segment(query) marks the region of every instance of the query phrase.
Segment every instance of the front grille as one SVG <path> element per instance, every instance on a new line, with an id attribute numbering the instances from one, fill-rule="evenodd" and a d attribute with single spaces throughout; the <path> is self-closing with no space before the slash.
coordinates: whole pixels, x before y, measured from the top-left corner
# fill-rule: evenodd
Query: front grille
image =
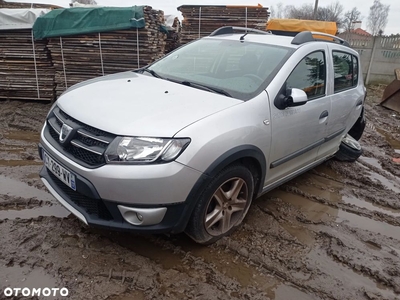
<path id="1" fill-rule="evenodd" d="M 47 120 L 47 127 L 53 141 L 49 141 L 54 145 L 56 144 L 59 146 L 68 154 L 73 157 L 75 161 L 83 163 L 91 167 L 98 167 L 105 164 L 104 154 L 108 146 L 114 139 L 115 135 L 109 133 L 98 129 L 83 123 L 73 118 L 56 106 L 50 114 Z M 64 142 L 60 142 L 60 133 L 64 124 L 65 124 L 72 128 L 71 133 L 66 138 Z"/>
<path id="2" fill-rule="evenodd" d="M 78 158 L 83 161 L 92 166 L 95 166 L 104 164 L 105 162 L 104 156 L 98 155 L 90 152 L 81 148 L 71 145 L 70 145 L 65 148 L 65 150 L 70 153 L 75 157 Z"/>
<path id="3" fill-rule="evenodd" d="M 100 200 L 87 197 L 73 190 L 67 186 L 62 182 L 53 174 L 49 171 L 48 173 L 53 182 L 57 185 L 57 187 L 61 189 L 63 193 L 67 195 L 70 200 L 77 206 L 85 210 L 89 215 L 93 215 L 97 218 L 105 220 L 112 220 L 113 218 L 110 213 L 105 204 Z"/>

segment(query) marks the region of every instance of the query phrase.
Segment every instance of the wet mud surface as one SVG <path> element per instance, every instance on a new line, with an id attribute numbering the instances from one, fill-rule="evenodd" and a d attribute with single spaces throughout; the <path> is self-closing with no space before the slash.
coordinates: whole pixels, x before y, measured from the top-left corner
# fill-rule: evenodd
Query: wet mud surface
<path id="1" fill-rule="evenodd" d="M 254 201 L 243 225 L 233 234 L 208 247 L 198 246 L 183 234 L 142 236 L 88 228 L 63 208 L 45 189 L 38 176 L 42 164 L 37 153 L 37 144 L 41 127 L 50 106 L 39 103 L 0 102 L 0 291 L 7 287 L 67 287 L 70 293 L 68 299 L 264 299 L 288 300 L 337 299 L 400 299 L 400 167 L 392 158 L 400 158 L 400 115 L 377 105 L 383 90 L 376 87 L 369 90 L 366 112 L 368 125 L 361 141 L 365 154 L 355 163 L 345 163 L 331 160 Z"/>

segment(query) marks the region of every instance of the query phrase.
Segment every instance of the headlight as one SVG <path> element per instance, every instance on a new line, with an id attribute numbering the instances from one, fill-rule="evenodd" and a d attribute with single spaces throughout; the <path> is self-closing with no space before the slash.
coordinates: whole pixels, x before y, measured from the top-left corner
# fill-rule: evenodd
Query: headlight
<path id="1" fill-rule="evenodd" d="M 177 158 L 187 146 L 190 142 L 190 139 L 168 139 L 144 137 L 117 137 L 110 145 L 106 151 L 105 155 L 108 163 L 137 163 L 168 162 Z"/>

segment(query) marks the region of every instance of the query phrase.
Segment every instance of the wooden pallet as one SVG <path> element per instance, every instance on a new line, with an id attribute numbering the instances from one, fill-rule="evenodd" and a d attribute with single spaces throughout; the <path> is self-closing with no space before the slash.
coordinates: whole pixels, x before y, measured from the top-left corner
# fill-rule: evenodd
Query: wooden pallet
<path id="1" fill-rule="evenodd" d="M 160 27 L 164 22 L 164 15 L 162 11 L 152 9 L 150 6 L 146 6 L 144 10 L 146 23 L 145 28 L 91 34 L 79 35 L 57 38 L 50 38 L 48 44 L 55 70 L 56 95 L 58 96 L 69 87 L 75 84 L 95 77 L 138 68 L 146 65 L 158 59 L 164 55 L 166 40 L 166 34 L 160 31 Z"/>
<path id="2" fill-rule="evenodd" d="M 261 30 L 265 30 L 269 15 L 268 8 L 260 6 L 201 6 L 197 5 L 193 6 L 189 5 L 184 5 L 177 8 L 181 12 L 184 18 L 182 24 L 181 43 L 184 44 L 191 41 L 208 35 L 218 28 L 225 26 L 231 26 L 255 28 Z"/>

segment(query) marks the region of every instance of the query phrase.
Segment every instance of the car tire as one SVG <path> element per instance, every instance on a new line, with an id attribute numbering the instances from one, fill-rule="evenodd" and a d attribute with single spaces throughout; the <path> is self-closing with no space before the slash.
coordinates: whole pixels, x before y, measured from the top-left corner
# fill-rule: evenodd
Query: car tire
<path id="1" fill-rule="evenodd" d="M 354 139 L 358 141 L 362 136 L 366 125 L 365 120 L 366 119 L 362 118 L 353 126 L 349 132 L 349 135 L 353 137 Z"/>
<path id="2" fill-rule="evenodd" d="M 340 161 L 350 162 L 354 162 L 361 156 L 363 152 L 361 147 L 355 139 L 348 135 L 341 143 L 338 150 L 335 155 L 335 158 Z M 351 142 L 346 142 L 346 140 L 350 141 Z"/>
<path id="3" fill-rule="evenodd" d="M 253 198 L 254 186 L 254 180 L 251 171 L 243 165 L 235 164 L 224 169 L 213 178 L 205 188 L 198 199 L 195 207 L 186 229 L 185 233 L 196 242 L 203 245 L 210 244 L 227 235 L 234 231 L 243 220 L 248 211 Z"/>
<path id="4" fill-rule="evenodd" d="M 348 134 L 356 140 L 358 141 L 362 137 L 364 130 L 366 126 L 366 123 L 364 115 L 364 107 L 361 113 L 361 114 L 354 125 L 352 127 L 348 133 Z"/>

